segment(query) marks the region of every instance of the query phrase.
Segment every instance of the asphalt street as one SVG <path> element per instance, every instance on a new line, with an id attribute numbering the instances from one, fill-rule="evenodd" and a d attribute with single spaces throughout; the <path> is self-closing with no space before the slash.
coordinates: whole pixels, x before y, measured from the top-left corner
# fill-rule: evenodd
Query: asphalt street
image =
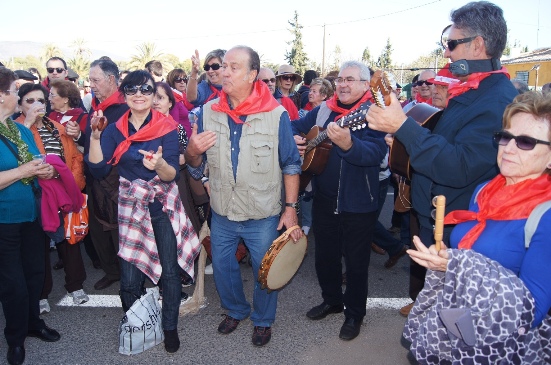
<path id="1" fill-rule="evenodd" d="M 118 353 L 118 324 L 123 314 L 122 308 L 112 307 L 68 306 L 59 305 L 66 295 L 63 270 L 54 271 L 54 289 L 49 299 L 52 311 L 42 316 L 47 325 L 61 332 L 61 340 L 54 343 L 47 343 L 31 337 L 26 340 L 26 364 L 244 364 L 362 364 L 403 365 L 411 364 L 407 356 L 408 350 L 401 345 L 401 334 L 405 319 L 398 314 L 398 308 L 407 302 L 409 259 L 405 256 L 392 269 L 384 269 L 383 264 L 388 257 L 372 253 L 369 271 L 369 300 L 360 335 L 354 340 L 346 342 L 339 339 L 338 334 L 344 319 L 344 314 L 333 314 L 319 321 L 309 320 L 305 315 L 308 310 L 322 301 L 314 267 L 314 239 L 310 233 L 308 253 L 296 276 L 279 294 L 276 322 L 272 328 L 272 341 L 261 349 L 252 345 L 251 338 L 253 326 L 249 319 L 242 321 L 236 331 L 228 335 L 221 335 L 216 330 L 224 312 L 221 307 L 212 276 L 205 276 L 205 293 L 209 304 L 197 313 L 180 317 L 178 328 L 181 346 L 176 354 L 167 354 L 162 344 L 138 355 L 126 356 Z M 93 268 L 83 249 L 87 275 L 84 290 L 90 295 L 118 295 L 118 283 L 102 291 L 93 290 L 93 284 L 103 276 L 103 272 Z M 251 268 L 246 264 L 241 264 L 242 274 L 248 298 L 252 299 L 253 278 Z M 381 216 L 381 221 L 387 228 L 390 224 L 392 195 L 389 195 Z M 0 342 L 0 363 L 5 363 L 7 346 L 3 338 Z M 52 265 L 57 261 L 57 252 L 51 252 Z M 185 292 L 192 295 L 194 287 L 188 287 Z M 4 320 L 2 315 L 0 326 L 4 328 Z"/>

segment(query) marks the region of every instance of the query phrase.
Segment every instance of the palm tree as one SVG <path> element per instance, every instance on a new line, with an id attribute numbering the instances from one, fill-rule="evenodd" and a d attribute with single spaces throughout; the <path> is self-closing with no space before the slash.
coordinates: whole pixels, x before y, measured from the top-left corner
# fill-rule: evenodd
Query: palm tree
<path id="1" fill-rule="evenodd" d="M 91 50 L 86 46 L 86 42 L 83 38 L 79 38 L 74 40 L 70 47 L 74 49 L 75 51 L 75 57 L 79 57 L 79 56 L 85 59 L 89 60 L 92 54 Z"/>
<path id="2" fill-rule="evenodd" d="M 88 73 L 90 68 L 90 61 L 88 58 L 84 58 L 80 56 L 75 56 L 67 61 L 68 66 L 79 75 L 79 79 L 83 80 L 83 79 L 87 78 Z"/>
<path id="3" fill-rule="evenodd" d="M 157 60 L 161 61 L 163 53 L 157 51 L 155 48 L 156 47 L 154 43 L 146 42 L 136 47 L 138 51 L 138 54 L 132 55 L 130 62 L 127 65 L 128 68 L 133 69 L 143 69 L 146 63 L 152 60 Z"/>
<path id="4" fill-rule="evenodd" d="M 42 63 L 46 63 L 46 61 L 52 57 L 63 57 L 63 53 L 59 47 L 51 43 L 47 43 L 44 47 L 41 53 L 40 60 L 41 58 Z"/>

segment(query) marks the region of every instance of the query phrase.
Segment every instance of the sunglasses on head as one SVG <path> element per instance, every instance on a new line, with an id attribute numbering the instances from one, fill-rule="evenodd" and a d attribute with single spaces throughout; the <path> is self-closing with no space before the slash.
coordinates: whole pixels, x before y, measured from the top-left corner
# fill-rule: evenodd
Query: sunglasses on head
<path id="1" fill-rule="evenodd" d="M 433 85 L 432 83 L 425 80 L 421 80 L 416 82 L 416 86 L 422 86 L 424 84 L 428 86 Z"/>
<path id="2" fill-rule="evenodd" d="M 500 131 L 494 133 L 493 139 L 498 145 L 505 146 L 513 139 L 514 139 L 517 147 L 522 150 L 533 150 L 537 144 L 551 145 L 551 142 L 547 141 L 539 140 L 535 138 L 523 135 L 515 136 L 510 133 L 506 131 Z"/>
<path id="3" fill-rule="evenodd" d="M 281 79 L 288 81 L 293 81 L 293 83 L 296 79 L 296 76 L 294 75 L 284 75 L 279 77 L 281 77 Z"/>
<path id="4" fill-rule="evenodd" d="M 188 81 L 188 78 L 187 77 L 184 77 L 180 78 L 175 78 L 174 81 L 175 83 L 186 82 Z"/>
<path id="5" fill-rule="evenodd" d="M 271 83 L 275 83 L 276 81 L 276 79 L 275 78 L 272 78 L 268 79 L 262 79 L 263 82 L 267 84 L 271 82 Z"/>
<path id="6" fill-rule="evenodd" d="M 153 86 L 152 86 L 148 84 L 142 84 L 144 85 L 136 86 L 132 86 L 128 85 L 124 87 L 124 93 L 129 96 L 134 95 L 135 95 L 139 90 L 142 95 L 152 95 L 154 90 Z"/>
<path id="7" fill-rule="evenodd" d="M 36 101 L 40 103 L 45 104 L 45 99 L 41 98 L 36 99 L 32 98 L 26 98 L 25 101 L 26 103 L 31 104 L 35 103 Z"/>
<path id="8" fill-rule="evenodd" d="M 63 68 L 48 68 L 46 69 L 48 73 L 54 73 L 54 71 L 55 71 L 60 74 L 61 73 L 66 70 Z"/>
<path id="9" fill-rule="evenodd" d="M 212 67 L 212 70 L 216 71 L 216 70 L 220 69 L 221 65 L 217 63 L 212 63 L 214 64 L 208 64 L 204 65 L 203 69 L 206 71 L 209 71 Z"/>
<path id="10" fill-rule="evenodd" d="M 450 40 L 450 39 L 444 41 L 442 45 L 445 49 L 449 49 L 449 51 L 453 51 L 459 44 L 467 43 L 472 41 L 478 36 L 472 36 L 474 37 L 470 37 L 459 39 Z"/>

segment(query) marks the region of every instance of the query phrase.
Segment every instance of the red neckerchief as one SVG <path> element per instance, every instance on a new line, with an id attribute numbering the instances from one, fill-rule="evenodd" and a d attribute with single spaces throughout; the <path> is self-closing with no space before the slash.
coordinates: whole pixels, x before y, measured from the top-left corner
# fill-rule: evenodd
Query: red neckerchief
<path id="1" fill-rule="evenodd" d="M 104 112 L 109 106 L 117 104 L 124 104 L 125 102 L 123 94 L 119 91 L 117 91 L 111 95 L 106 99 L 98 104 L 98 99 L 94 97 L 92 100 L 91 107 L 93 111 L 103 110 L 101 111 Z"/>
<path id="2" fill-rule="evenodd" d="M 80 108 L 73 108 L 68 110 L 64 113 L 53 111 L 48 115 L 48 118 L 60 123 L 61 123 L 61 119 L 65 116 L 70 116 L 72 117 L 61 125 L 65 125 L 68 121 L 76 121 L 80 115 L 84 113 L 84 111 Z"/>
<path id="3" fill-rule="evenodd" d="M 211 105 L 211 109 L 214 111 L 228 114 L 236 124 L 244 124 L 238 117 L 245 115 L 249 115 L 264 112 L 268 112 L 273 110 L 280 105 L 272 95 L 268 87 L 264 82 L 257 80 L 253 86 L 252 93 L 240 105 L 233 109 L 230 109 L 226 92 L 220 92 L 219 102 Z"/>
<path id="4" fill-rule="evenodd" d="M 129 121 L 130 109 L 116 122 L 116 128 L 122 133 L 125 138 L 125 140 L 119 144 L 115 150 L 112 159 L 107 163 L 116 165 L 120 159 L 120 158 L 129 148 L 132 142 L 150 141 L 163 136 L 172 131 L 177 129 L 177 124 L 171 116 L 166 116 L 156 110 L 151 110 L 152 116 L 151 120 L 147 125 L 140 129 L 133 135 L 129 137 Z"/>
<path id="5" fill-rule="evenodd" d="M 40 83 L 49 90 L 50 90 L 50 81 L 48 77 L 45 77 L 43 81 Z M 66 76 L 64 80 L 68 80 L 68 76 L 67 78 Z"/>
<path id="6" fill-rule="evenodd" d="M 416 101 L 419 103 L 425 103 L 429 105 L 432 105 L 432 98 L 425 99 L 421 96 L 419 92 L 416 95 Z"/>
<path id="7" fill-rule="evenodd" d="M 454 97 L 462 94 L 470 90 L 474 89 L 478 89 L 480 82 L 492 74 L 503 73 L 510 79 L 510 76 L 504 66 L 500 70 L 489 72 L 478 73 L 474 73 L 469 75 L 467 81 L 459 83 L 454 83 L 449 85 L 448 90 L 448 100 Z"/>
<path id="8" fill-rule="evenodd" d="M 454 211 L 446 215 L 444 224 L 455 224 L 467 221 L 479 221 L 462 239 L 459 243 L 458 247 L 462 249 L 470 249 L 484 229 L 488 219 L 495 220 L 509 220 L 526 219 L 537 205 L 546 201 L 551 200 L 551 176 L 545 174 L 535 179 L 530 179 L 511 185 L 505 185 L 505 177 L 499 174 L 481 189 L 477 197 L 479 212 L 477 213 L 467 210 L 460 210 Z"/>
<path id="9" fill-rule="evenodd" d="M 209 84 L 209 87 L 212 92 L 212 93 L 207 99 L 205 102 L 206 103 L 210 101 L 210 100 L 214 100 L 216 98 L 220 97 L 221 91 L 216 88 L 211 84 Z"/>
<path id="10" fill-rule="evenodd" d="M 309 111 L 311 111 L 313 108 L 313 106 L 311 102 L 308 102 L 303 109 Z"/>
<path id="11" fill-rule="evenodd" d="M 194 107 L 187 99 L 187 98 L 186 94 L 175 89 L 172 89 L 176 102 L 180 102 L 184 104 L 184 105 L 188 111 L 192 110 Z"/>
<path id="12" fill-rule="evenodd" d="M 340 114 L 333 120 L 338 120 L 348 114 L 352 111 L 356 109 L 362 104 L 369 100 L 373 99 L 370 91 L 367 91 L 362 97 L 352 108 L 348 109 L 343 108 L 338 106 L 337 99 L 337 94 L 335 93 L 332 98 L 326 101 L 326 104 L 329 109 Z"/>

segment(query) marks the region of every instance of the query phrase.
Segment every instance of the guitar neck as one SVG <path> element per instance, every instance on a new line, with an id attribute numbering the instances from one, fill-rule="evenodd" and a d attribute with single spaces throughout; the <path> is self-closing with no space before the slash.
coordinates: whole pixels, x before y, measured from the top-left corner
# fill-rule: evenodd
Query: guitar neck
<path id="1" fill-rule="evenodd" d="M 305 153 L 307 153 L 314 149 L 318 145 L 328 138 L 327 131 L 328 130 L 322 130 L 316 137 L 307 142 Z"/>

